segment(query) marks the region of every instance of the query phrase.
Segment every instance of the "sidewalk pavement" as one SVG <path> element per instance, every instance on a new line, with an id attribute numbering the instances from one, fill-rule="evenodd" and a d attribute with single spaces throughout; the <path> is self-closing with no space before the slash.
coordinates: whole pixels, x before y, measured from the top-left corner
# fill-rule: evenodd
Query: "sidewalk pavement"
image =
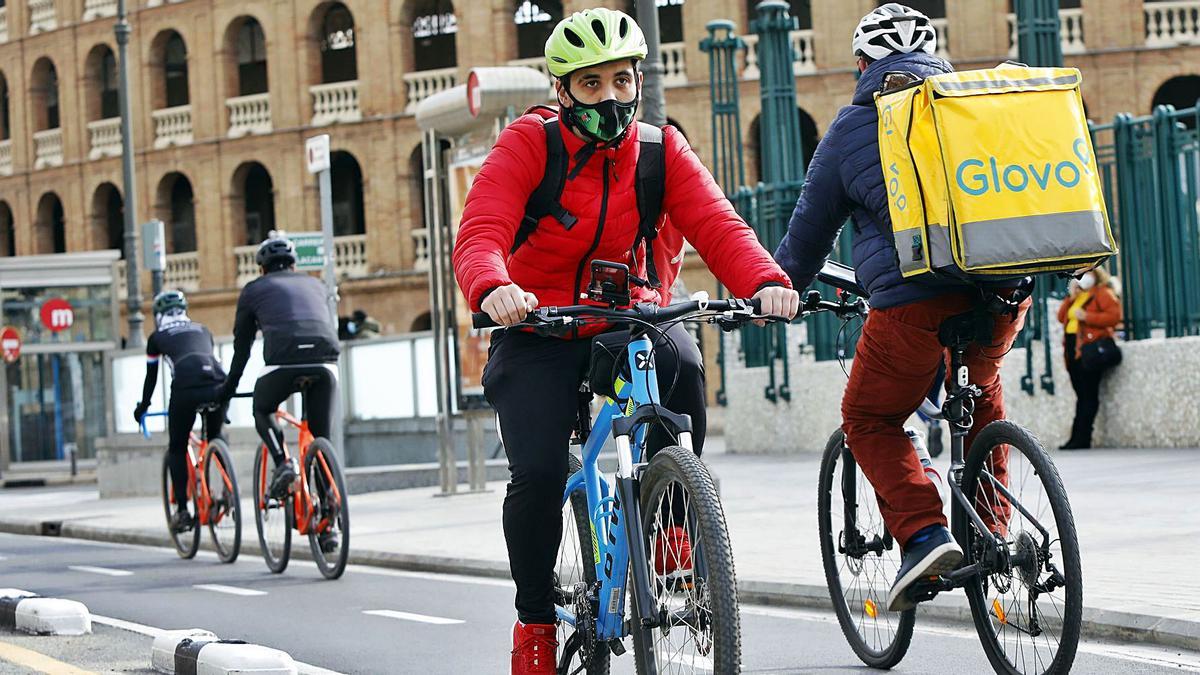
<path id="1" fill-rule="evenodd" d="M 1195 574 L 1200 549 L 1200 450 L 1097 450 L 1053 455 L 1070 497 L 1080 539 L 1084 577 L 1085 631 L 1086 636 L 1138 640 L 1200 651 L 1200 575 Z M 816 486 L 819 458 L 816 454 L 783 458 L 725 454 L 723 437 L 711 438 L 706 459 L 718 480 L 732 539 L 742 601 L 823 607 L 829 606 L 817 541 Z M 492 482 L 484 493 L 439 497 L 435 487 L 354 495 L 351 505 L 352 562 L 411 569 L 507 577 L 507 557 L 500 524 L 504 483 Z M 159 498 L 100 500 L 94 489 L 0 490 L 0 531 L 39 534 L 61 522 L 61 536 L 169 546 Z M 965 596 L 958 591 L 921 606 L 923 616 L 969 622 Z M 248 500 L 244 502 L 243 556 L 257 555 L 256 532 Z M 302 539 L 292 548 L 299 557 L 308 554 Z M 949 459 L 945 455 L 934 461 L 943 471 Z"/>

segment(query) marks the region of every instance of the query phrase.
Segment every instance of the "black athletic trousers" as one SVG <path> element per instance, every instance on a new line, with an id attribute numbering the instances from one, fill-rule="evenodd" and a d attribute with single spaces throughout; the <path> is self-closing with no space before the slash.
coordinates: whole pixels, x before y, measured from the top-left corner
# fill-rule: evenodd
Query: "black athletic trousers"
<path id="1" fill-rule="evenodd" d="M 511 477 L 503 507 L 503 524 L 512 574 L 516 587 L 516 608 L 521 622 L 547 624 L 555 622 L 552 576 L 562 531 L 562 499 L 568 467 L 569 440 L 576 421 L 579 404 L 578 391 L 588 372 L 591 339 L 568 340 L 513 330 L 497 330 L 493 335 L 483 379 L 485 396 L 497 412 L 502 439 L 508 458 Z M 698 454 L 704 442 L 706 423 L 703 360 L 694 340 L 682 325 L 677 325 L 666 332 L 677 348 L 679 357 L 661 337 L 654 351 L 660 394 L 666 397 L 676 370 L 680 376 L 672 394 L 662 402 L 671 411 L 691 415 L 694 447 Z M 669 435 L 656 427 L 647 440 L 650 453 L 671 443 Z"/>
<path id="2" fill-rule="evenodd" d="M 189 435 L 195 423 L 198 407 L 216 400 L 220 383 L 184 388 L 172 388 L 168 410 L 168 460 L 176 504 L 187 505 L 188 483 L 187 452 Z M 227 404 L 214 411 L 206 414 L 207 431 L 209 438 L 215 438 L 221 434 L 227 408 Z"/>
<path id="3" fill-rule="evenodd" d="M 271 453 L 276 467 L 283 461 L 283 431 L 275 417 L 278 406 L 300 389 L 300 383 L 307 383 L 308 387 L 304 394 L 304 414 L 314 438 L 330 438 L 334 399 L 337 389 L 337 378 L 327 365 L 281 366 L 257 379 L 253 393 L 253 414 L 257 431 Z"/>

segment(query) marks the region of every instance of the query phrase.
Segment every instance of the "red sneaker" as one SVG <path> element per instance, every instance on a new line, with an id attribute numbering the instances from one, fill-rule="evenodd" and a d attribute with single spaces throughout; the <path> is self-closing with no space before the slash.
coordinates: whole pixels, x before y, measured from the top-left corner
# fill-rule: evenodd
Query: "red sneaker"
<path id="1" fill-rule="evenodd" d="M 660 575 L 668 575 L 680 570 L 690 570 L 692 566 L 690 538 L 685 529 L 679 526 L 671 526 L 655 535 L 655 572 Z"/>
<path id="2" fill-rule="evenodd" d="M 513 625 L 513 645 L 510 675 L 556 675 L 556 651 L 558 644 L 556 637 L 556 626 L 552 624 L 525 624 L 518 620 Z"/>

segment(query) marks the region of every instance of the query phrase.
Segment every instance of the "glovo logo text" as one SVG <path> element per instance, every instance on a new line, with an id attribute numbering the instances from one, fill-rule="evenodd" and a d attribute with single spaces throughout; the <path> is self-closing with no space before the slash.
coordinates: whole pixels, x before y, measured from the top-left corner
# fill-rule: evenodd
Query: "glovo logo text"
<path id="1" fill-rule="evenodd" d="M 980 196 L 990 192 L 1022 192 L 1028 189 L 1045 191 L 1056 184 L 1064 188 L 1071 189 L 1078 185 L 1084 176 L 1091 174 L 1091 158 L 1087 141 L 1083 137 L 1075 139 L 1072 145 L 1074 157 L 1056 162 L 1049 161 L 1002 164 L 994 155 L 985 159 L 969 158 L 959 163 L 955 171 L 955 179 L 959 190 L 973 196 Z"/>

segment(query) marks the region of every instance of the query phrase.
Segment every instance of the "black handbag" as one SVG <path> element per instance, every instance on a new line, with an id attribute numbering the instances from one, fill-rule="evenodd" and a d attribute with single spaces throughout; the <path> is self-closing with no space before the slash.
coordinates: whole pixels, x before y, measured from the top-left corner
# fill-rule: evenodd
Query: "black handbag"
<path id="1" fill-rule="evenodd" d="M 1097 371 L 1106 370 L 1120 364 L 1122 360 L 1122 352 L 1112 337 L 1105 337 L 1082 346 L 1080 359 L 1082 367 L 1089 371 Z"/>

